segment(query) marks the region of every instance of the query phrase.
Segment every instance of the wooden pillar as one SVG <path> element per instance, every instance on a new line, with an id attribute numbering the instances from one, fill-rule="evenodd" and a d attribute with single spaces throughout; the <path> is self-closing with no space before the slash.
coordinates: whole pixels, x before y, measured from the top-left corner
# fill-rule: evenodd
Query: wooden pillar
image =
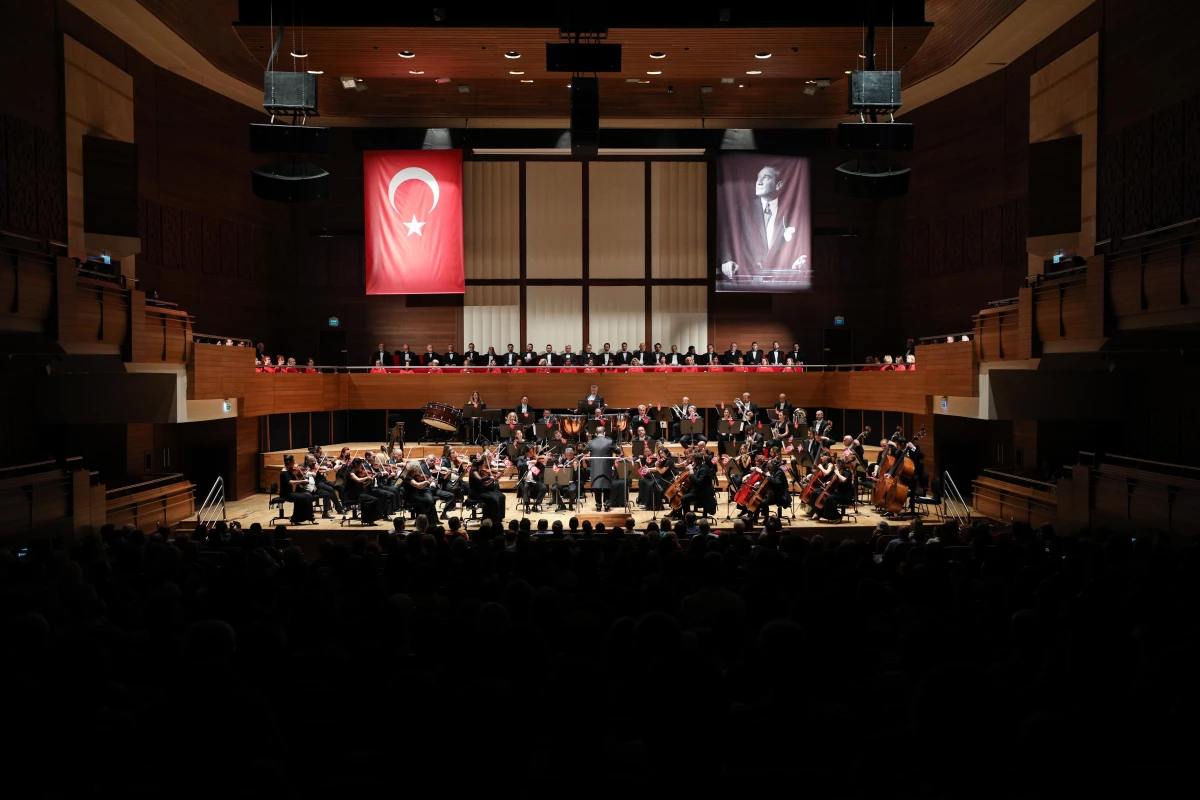
<path id="1" fill-rule="evenodd" d="M 1027 359 L 1040 357 L 1041 348 L 1034 331 L 1034 290 L 1030 287 L 1026 286 L 1019 289 L 1018 316 L 1018 345 L 1016 357 L 1020 359 Z"/>
<path id="2" fill-rule="evenodd" d="M 56 307 L 54 336 L 58 342 L 75 341 L 77 337 L 76 278 L 76 265 L 73 259 L 59 256 L 56 260 L 55 297 Z"/>

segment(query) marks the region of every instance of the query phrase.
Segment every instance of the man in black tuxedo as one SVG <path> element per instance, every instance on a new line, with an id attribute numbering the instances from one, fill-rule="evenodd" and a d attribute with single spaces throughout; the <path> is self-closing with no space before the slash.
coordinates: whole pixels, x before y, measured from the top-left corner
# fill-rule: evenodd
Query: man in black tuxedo
<path id="1" fill-rule="evenodd" d="M 611 351 L 611 344 L 606 342 L 603 347 L 596 360 L 596 365 L 606 367 L 615 366 L 617 363 L 615 354 Z"/>
<path id="2" fill-rule="evenodd" d="M 534 511 L 540 511 L 540 505 L 548 490 L 545 482 L 544 465 L 538 464 L 536 457 L 538 448 L 536 444 L 529 444 L 516 460 L 516 465 L 519 483 L 517 488 L 518 496 L 531 502 L 535 506 Z"/>
<path id="3" fill-rule="evenodd" d="M 667 355 L 662 351 L 662 347 L 661 343 L 655 343 L 652 351 L 648 354 L 654 364 L 660 363 L 661 359 Z"/>
<path id="4" fill-rule="evenodd" d="M 615 354 L 615 358 L 617 366 L 629 366 L 634 356 L 632 352 L 628 350 L 628 343 L 624 341 L 621 345 L 621 350 Z"/>
<path id="5" fill-rule="evenodd" d="M 455 352 L 454 344 L 450 344 L 447 351 L 442 359 L 439 360 L 442 366 L 461 366 L 463 362 L 461 355 Z"/>
<path id="6" fill-rule="evenodd" d="M 671 517 L 682 518 L 684 513 L 697 509 L 703 513 L 710 514 L 715 513 L 716 508 L 715 485 L 716 472 L 710 458 L 704 453 L 695 453 L 692 459 L 693 472 L 690 489 L 682 496 L 682 508 L 672 512 Z"/>
<path id="7" fill-rule="evenodd" d="M 536 366 L 538 359 L 538 355 L 534 351 L 532 343 L 527 343 L 524 351 L 520 353 L 515 353 L 516 361 L 522 365 L 528 367 Z"/>
<path id="8" fill-rule="evenodd" d="M 596 408 L 602 409 L 605 408 L 604 397 L 598 394 L 598 386 L 593 384 L 590 388 L 590 393 L 579 402 L 591 413 Z"/>
<path id="9" fill-rule="evenodd" d="M 773 345 L 772 350 L 767 352 L 766 355 L 768 362 L 773 365 L 782 365 L 786 362 L 787 354 L 781 350 L 778 341 L 775 341 L 771 344 Z"/>
<path id="10" fill-rule="evenodd" d="M 502 366 L 511 367 L 517 366 L 520 361 L 520 355 L 514 351 L 514 345 L 510 343 L 507 346 L 506 352 L 502 354 L 498 360 L 498 364 Z"/>
<path id="11" fill-rule="evenodd" d="M 376 352 L 372 353 L 368 360 L 368 365 L 373 366 L 378 359 L 383 366 L 391 366 L 393 362 L 391 356 L 387 351 L 382 341 L 378 346 Z"/>
<path id="12" fill-rule="evenodd" d="M 824 447 L 828 448 L 831 442 L 832 428 L 832 424 L 824 418 L 824 411 L 818 410 L 815 416 L 815 421 L 811 426 L 811 430 L 813 431 L 816 438 Z"/>
<path id="13" fill-rule="evenodd" d="M 683 366 L 684 362 L 684 357 L 678 350 L 678 345 L 671 345 L 671 352 L 666 355 L 666 363 L 670 366 Z"/>
<path id="14" fill-rule="evenodd" d="M 528 396 L 523 395 L 519 404 L 513 409 L 517 415 L 518 421 L 523 425 L 529 426 L 533 425 L 535 412 L 532 406 L 530 405 Z"/>
<path id="15" fill-rule="evenodd" d="M 739 357 L 743 357 L 743 352 L 738 348 L 736 342 L 731 342 L 730 348 L 723 355 L 724 363 L 727 365 L 736 365 Z"/>
<path id="16" fill-rule="evenodd" d="M 786 419 L 790 426 L 791 418 L 793 411 L 793 405 L 786 399 L 786 394 L 782 393 L 779 396 L 779 400 L 775 403 L 774 407 L 778 415 Z"/>
<path id="17" fill-rule="evenodd" d="M 432 344 L 428 344 L 425 352 L 422 356 L 422 366 L 430 366 L 435 360 L 442 364 L 442 358 L 434 349 Z"/>
<path id="18" fill-rule="evenodd" d="M 578 358 L 578 362 L 586 365 L 589 359 L 592 359 L 594 364 L 599 365 L 599 358 L 593 349 L 592 345 L 590 343 L 586 345 L 585 350 Z"/>
<path id="19" fill-rule="evenodd" d="M 476 349 L 474 343 L 469 343 L 468 349 L 463 355 L 462 363 L 467 366 L 475 366 L 480 364 L 480 354 Z"/>
<path id="20" fill-rule="evenodd" d="M 407 369 L 420 364 L 418 355 L 410 350 L 408 344 L 404 344 L 400 350 L 395 351 L 394 358 L 397 365 Z"/>
<path id="21" fill-rule="evenodd" d="M 799 365 L 803 360 L 802 354 L 798 343 L 794 343 L 793 348 L 788 354 L 787 357 L 792 359 L 795 365 Z"/>
<path id="22" fill-rule="evenodd" d="M 716 366 L 721 364 L 721 357 L 714 347 L 711 343 L 707 347 L 706 352 L 697 358 L 696 363 L 705 366 Z"/>
<path id="23" fill-rule="evenodd" d="M 746 353 L 746 363 L 751 364 L 759 364 L 763 356 L 763 352 L 758 348 L 758 342 L 752 342 L 751 350 Z"/>
<path id="24" fill-rule="evenodd" d="M 559 356 L 558 364 L 563 365 L 567 361 L 567 357 L 570 356 L 570 361 L 576 365 L 584 363 L 583 359 L 579 358 L 577 354 L 572 351 L 572 345 L 565 345 L 563 352 Z"/>
<path id="25" fill-rule="evenodd" d="M 541 358 L 545 360 L 547 366 L 557 366 L 561 364 L 560 357 L 555 353 L 552 345 L 547 344 L 544 353 L 542 353 Z"/>

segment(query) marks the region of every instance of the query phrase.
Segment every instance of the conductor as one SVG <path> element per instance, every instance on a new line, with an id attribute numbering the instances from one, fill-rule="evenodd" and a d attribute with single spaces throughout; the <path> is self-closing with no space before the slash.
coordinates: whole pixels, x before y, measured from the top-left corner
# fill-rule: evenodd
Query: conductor
<path id="1" fill-rule="evenodd" d="M 607 437 L 605 428 L 597 427 L 595 436 L 584 446 L 584 459 L 589 469 L 592 487 L 596 501 L 596 510 L 608 510 L 607 497 L 612 487 L 614 471 L 614 462 L 611 457 L 622 455 L 621 448 L 611 439 Z"/>

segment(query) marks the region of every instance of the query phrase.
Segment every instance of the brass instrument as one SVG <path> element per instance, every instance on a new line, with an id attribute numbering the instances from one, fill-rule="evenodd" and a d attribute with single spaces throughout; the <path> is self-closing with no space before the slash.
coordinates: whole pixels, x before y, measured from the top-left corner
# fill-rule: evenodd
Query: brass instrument
<path id="1" fill-rule="evenodd" d="M 753 421 L 752 419 L 753 413 L 747 404 L 739 398 L 735 398 L 735 404 L 742 422 L 750 425 Z"/>
<path id="2" fill-rule="evenodd" d="M 793 427 L 797 427 L 800 425 L 807 425 L 807 416 L 806 411 L 802 408 L 795 408 L 793 412 L 792 419 Z"/>

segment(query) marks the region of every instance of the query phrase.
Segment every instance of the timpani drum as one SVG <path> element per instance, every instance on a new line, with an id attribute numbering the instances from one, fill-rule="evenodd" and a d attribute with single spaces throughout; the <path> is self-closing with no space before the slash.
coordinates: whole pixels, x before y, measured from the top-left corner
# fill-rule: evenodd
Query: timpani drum
<path id="1" fill-rule="evenodd" d="M 578 439 L 584 428 L 586 418 L 582 415 L 565 415 L 557 417 L 565 437 L 569 439 Z"/>
<path id="2" fill-rule="evenodd" d="M 423 423 L 431 427 L 452 432 L 458 430 L 462 413 L 460 409 L 450 405 L 442 403 L 430 402 L 425 407 L 422 419 Z"/>
<path id="3" fill-rule="evenodd" d="M 623 434 L 628 430 L 629 422 L 629 415 L 625 413 L 614 413 L 612 414 L 606 414 L 609 430 L 616 434 Z"/>

